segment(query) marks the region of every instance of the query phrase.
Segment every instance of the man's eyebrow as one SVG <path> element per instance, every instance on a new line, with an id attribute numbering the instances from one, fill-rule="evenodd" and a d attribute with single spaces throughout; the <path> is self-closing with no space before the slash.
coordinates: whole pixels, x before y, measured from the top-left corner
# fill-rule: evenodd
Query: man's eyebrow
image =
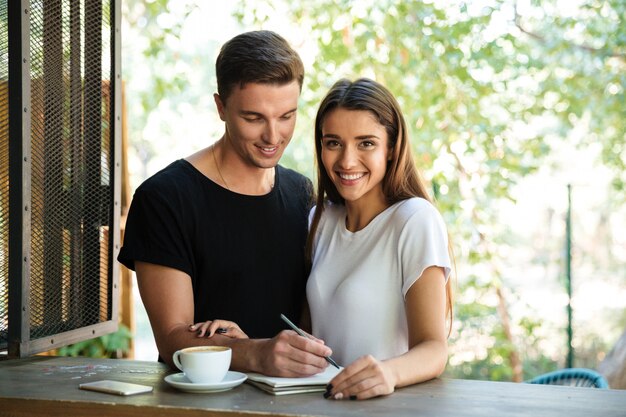
<path id="1" fill-rule="evenodd" d="M 260 113 L 252 111 L 242 110 L 238 113 L 241 115 L 248 116 L 250 116 L 265 117 Z"/>
<path id="2" fill-rule="evenodd" d="M 238 114 L 245 116 L 254 116 L 263 118 L 265 117 L 262 113 L 248 110 L 241 110 Z M 283 116 L 292 113 L 296 112 L 297 111 L 297 107 L 287 111 L 280 116 Z"/>
<path id="3" fill-rule="evenodd" d="M 294 108 L 290 110 L 289 110 L 283 114 L 283 115 L 291 113 L 296 112 L 298 108 L 296 107 Z"/>

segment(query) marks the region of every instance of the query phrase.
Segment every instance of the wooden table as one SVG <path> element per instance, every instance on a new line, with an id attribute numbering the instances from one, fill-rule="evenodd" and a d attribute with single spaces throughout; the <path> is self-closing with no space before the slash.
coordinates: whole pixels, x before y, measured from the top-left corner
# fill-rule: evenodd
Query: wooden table
<path id="1" fill-rule="evenodd" d="M 391 396 L 364 401 L 341 401 L 325 400 L 320 393 L 280 396 L 269 395 L 245 383 L 229 391 L 209 394 L 193 394 L 176 390 L 162 380 L 170 372 L 164 365 L 154 362 L 53 357 L 33 357 L 0 361 L 0 416 L 119 416 L 123 417 L 194 416 L 212 417 L 217 416 L 265 417 L 270 416 L 473 416 L 523 416 L 544 417 L 559 416 L 574 417 L 579 416 L 626 417 L 626 391 L 464 380 L 438 379 L 398 390 Z M 126 397 L 80 390 L 77 384 L 102 379 L 111 379 L 154 386 L 154 392 Z"/>

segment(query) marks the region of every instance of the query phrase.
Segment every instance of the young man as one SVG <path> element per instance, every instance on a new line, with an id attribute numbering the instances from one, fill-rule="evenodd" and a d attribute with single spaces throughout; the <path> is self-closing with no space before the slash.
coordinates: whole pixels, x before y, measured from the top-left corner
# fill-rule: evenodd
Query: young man
<path id="1" fill-rule="evenodd" d="M 297 318 L 301 314 L 306 280 L 304 258 L 308 211 L 311 204 L 311 183 L 307 178 L 277 164 L 292 136 L 296 120 L 297 104 L 303 81 L 304 69 L 299 56 L 281 36 L 269 31 L 255 31 L 238 35 L 223 46 L 216 62 L 218 92 L 214 97 L 218 112 L 225 125 L 224 135 L 212 145 L 182 160 L 176 161 L 144 182 L 135 193 L 127 221 L 124 243 L 117 260 L 136 271 L 139 289 L 148 314 L 161 358 L 171 365 L 172 353 L 187 346 L 220 344 L 233 347 L 232 369 L 281 376 L 305 376 L 319 372 L 327 366 L 324 357 L 332 354 L 328 347 L 285 330 L 279 314 Z M 235 339 L 227 335 L 213 334 L 208 339 L 190 331 L 190 324 L 218 318 L 232 320 L 240 325 L 252 339 Z"/>

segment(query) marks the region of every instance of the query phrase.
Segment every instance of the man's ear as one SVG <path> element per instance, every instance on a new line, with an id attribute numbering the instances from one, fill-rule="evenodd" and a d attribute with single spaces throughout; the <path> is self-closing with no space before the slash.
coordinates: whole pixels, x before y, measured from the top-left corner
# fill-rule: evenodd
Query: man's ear
<path id="1" fill-rule="evenodd" d="M 213 95 L 216 106 L 219 116 L 222 121 L 225 121 L 225 112 L 224 107 L 225 109 L 224 103 L 223 103 L 219 94 L 215 93 Z"/>

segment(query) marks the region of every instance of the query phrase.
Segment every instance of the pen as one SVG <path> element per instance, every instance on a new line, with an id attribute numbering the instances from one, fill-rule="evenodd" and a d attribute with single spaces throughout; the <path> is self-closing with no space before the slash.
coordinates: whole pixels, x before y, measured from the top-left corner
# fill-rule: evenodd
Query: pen
<path id="1" fill-rule="evenodd" d="M 308 335 L 299 328 L 292 322 L 283 314 L 281 314 L 281 319 L 285 322 L 297 333 L 301 336 L 305 337 L 306 338 L 311 339 Z M 327 361 L 327 362 L 334 366 L 338 369 L 340 369 L 339 365 L 329 356 L 324 357 Z"/>

